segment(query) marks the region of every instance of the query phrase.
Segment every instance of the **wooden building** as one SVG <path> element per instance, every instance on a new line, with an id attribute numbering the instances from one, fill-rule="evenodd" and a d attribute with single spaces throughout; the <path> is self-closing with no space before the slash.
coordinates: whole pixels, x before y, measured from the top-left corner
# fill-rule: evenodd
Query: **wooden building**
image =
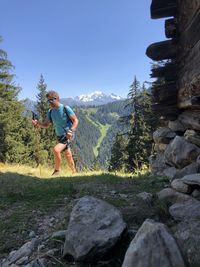
<path id="1" fill-rule="evenodd" d="M 151 7 L 151 19 L 167 18 L 165 21 L 165 33 L 167 40 L 151 44 L 147 49 L 146 54 L 153 60 L 159 62 L 152 69 L 151 77 L 158 79 L 153 85 L 152 93 L 154 101 L 153 108 L 159 114 L 167 119 L 175 119 L 184 109 L 200 109 L 200 0 L 152 0 Z"/>
<path id="2" fill-rule="evenodd" d="M 180 169 L 192 163 L 199 164 L 196 172 L 200 172 L 200 92 L 200 0 L 152 0 L 151 5 L 151 19 L 166 18 L 164 30 L 166 39 L 161 42 L 157 42 L 150 44 L 146 51 L 147 56 L 151 58 L 154 62 L 151 72 L 151 77 L 155 79 L 152 86 L 153 111 L 161 117 L 164 126 L 176 133 L 176 137 L 163 147 L 162 140 L 157 146 L 157 162 L 154 166 L 161 166 L 159 171 L 170 166 Z M 177 165 L 177 157 L 183 156 L 182 164 L 180 158 Z M 184 146 L 189 149 L 185 154 Z M 170 148 L 172 151 L 170 157 Z"/>

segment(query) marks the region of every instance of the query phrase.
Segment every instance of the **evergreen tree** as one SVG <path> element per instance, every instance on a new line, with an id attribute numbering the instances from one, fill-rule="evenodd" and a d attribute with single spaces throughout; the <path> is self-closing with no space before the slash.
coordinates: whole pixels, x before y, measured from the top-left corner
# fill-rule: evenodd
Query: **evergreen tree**
<path id="1" fill-rule="evenodd" d="M 129 101 L 128 105 L 131 105 L 134 111 L 133 112 L 130 117 L 130 121 L 131 127 L 129 133 L 129 138 L 128 143 L 126 148 L 127 154 L 127 159 L 126 163 L 127 167 L 127 170 L 132 171 L 137 166 L 140 156 L 140 147 L 139 140 L 141 136 L 141 130 L 140 123 L 141 125 L 140 114 L 139 98 L 140 88 L 141 90 L 140 84 L 135 75 L 133 82 L 130 87 L 130 90 L 128 95 L 128 99 Z"/>
<path id="2" fill-rule="evenodd" d="M 125 155 L 125 150 L 126 144 L 125 137 L 120 133 L 119 132 L 116 136 L 116 137 L 111 150 L 111 156 L 109 164 L 109 171 L 119 171 L 123 169 L 124 169 Z"/>
<path id="3" fill-rule="evenodd" d="M 130 104 L 133 106 L 133 110 L 132 117 L 130 121 L 131 127 L 129 132 L 129 136 L 128 143 L 126 148 L 127 154 L 127 159 L 126 163 L 128 171 L 134 171 L 134 169 L 141 167 L 143 163 L 148 164 L 148 158 L 151 152 L 152 142 L 153 142 L 152 137 L 153 132 L 155 129 L 157 121 L 151 109 L 151 96 L 148 92 L 143 83 L 143 87 L 141 88 L 139 83 L 135 77 L 133 84 L 131 85 L 131 89 L 128 95 L 130 100 Z"/>
<path id="4" fill-rule="evenodd" d="M 46 99 L 47 87 L 46 83 L 45 83 L 43 75 L 41 74 L 39 82 L 37 86 L 37 88 L 39 92 L 37 96 L 36 95 L 37 101 L 36 108 L 41 120 L 44 121 L 46 117 L 47 112 L 49 109 L 50 108 L 48 103 Z"/>
<path id="5" fill-rule="evenodd" d="M 4 50 L 0 49 L 0 161 L 16 162 L 20 162 L 21 158 L 26 152 L 26 148 L 23 142 L 23 137 L 20 130 L 24 120 L 22 116 L 23 106 L 17 99 L 18 94 L 20 90 L 20 88 L 14 84 L 13 80 L 14 76 L 12 73 L 13 67 L 12 63 L 8 59 L 7 54 Z"/>
<path id="6" fill-rule="evenodd" d="M 38 165 L 39 163 L 43 164 L 48 163 L 46 162 L 52 163 L 53 159 L 53 155 L 52 151 L 53 143 L 55 139 L 53 127 L 49 127 L 48 129 L 41 128 L 40 130 L 37 128 L 34 129 L 35 135 L 35 159 Z M 36 109 L 40 120 L 43 121 L 47 118 L 46 117 L 47 113 L 50 107 L 46 99 L 47 87 L 43 75 L 41 74 L 39 82 L 37 86 L 37 88 L 39 92 L 36 97 L 37 99 Z"/>
<path id="7" fill-rule="evenodd" d="M 153 112 L 151 107 L 152 105 L 152 97 L 150 93 L 150 90 L 146 89 L 144 83 L 139 98 L 141 113 L 141 119 L 143 123 L 142 134 L 142 138 L 140 138 L 141 146 L 142 161 L 145 163 L 148 163 L 148 159 L 150 155 L 152 150 L 153 138 L 153 133 L 156 129 L 159 121 L 158 116 L 156 116 Z"/>

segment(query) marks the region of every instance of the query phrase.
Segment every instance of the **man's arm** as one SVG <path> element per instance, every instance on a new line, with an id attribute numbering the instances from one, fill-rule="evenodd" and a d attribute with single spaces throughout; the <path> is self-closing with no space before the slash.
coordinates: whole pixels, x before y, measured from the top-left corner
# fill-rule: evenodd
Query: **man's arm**
<path id="1" fill-rule="evenodd" d="M 71 115 L 70 118 L 73 123 L 70 129 L 72 132 L 75 132 L 78 125 L 78 117 L 77 119 L 76 115 Z"/>
<path id="2" fill-rule="evenodd" d="M 48 128 L 51 123 L 47 118 L 44 122 L 40 122 L 37 120 L 32 120 L 32 124 L 37 127 L 42 128 Z"/>

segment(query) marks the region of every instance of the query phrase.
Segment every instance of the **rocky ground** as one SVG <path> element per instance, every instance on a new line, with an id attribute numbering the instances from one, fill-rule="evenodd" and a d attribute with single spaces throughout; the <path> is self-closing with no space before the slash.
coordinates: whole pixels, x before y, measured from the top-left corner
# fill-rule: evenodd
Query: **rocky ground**
<path id="1" fill-rule="evenodd" d="M 168 185 L 168 179 L 149 175 L 142 175 L 138 177 L 125 177 L 108 174 L 104 174 L 87 177 L 73 177 L 73 179 L 57 178 L 51 188 L 56 190 L 55 191 L 49 202 L 48 195 L 49 191 L 46 189 L 49 181 L 46 181 L 46 185 L 42 183 L 42 190 L 38 186 L 38 191 L 33 193 L 31 186 L 36 183 L 41 183 L 35 178 L 31 179 L 28 187 L 23 188 L 19 186 L 19 179 L 23 183 L 27 178 L 11 174 L 10 177 L 10 182 L 18 180 L 17 183 L 18 187 L 15 191 L 15 198 L 12 194 L 14 191 L 8 188 L 12 188 L 5 185 L 6 195 L 4 191 L 3 201 L 1 205 L 0 225 L 1 229 L 0 254 L 1 259 L 7 257 L 10 252 L 17 249 L 27 242 L 35 238 L 38 240 L 37 249 L 32 255 L 37 254 L 37 257 L 45 259 L 54 266 L 74 266 L 74 263 L 70 263 L 62 258 L 62 251 L 64 242 L 62 232 L 60 236 L 54 236 L 58 231 L 66 231 L 71 211 L 78 200 L 84 196 L 92 196 L 104 200 L 118 208 L 121 212 L 124 220 L 127 224 L 128 228 L 128 235 L 126 234 L 123 241 L 118 248 L 119 254 L 111 259 L 108 257 L 101 262 L 96 266 L 121 266 L 121 261 L 124 256 L 124 252 L 130 241 L 146 218 L 152 218 L 156 220 L 164 221 L 170 225 L 171 219 L 165 206 L 154 197 L 150 199 L 138 196 L 138 194 L 145 191 L 153 194 Z M 8 182 L 9 174 L 0 174 L 1 184 L 4 184 L 6 178 Z M 63 186 L 69 187 L 67 191 L 63 190 Z M 42 194 L 41 199 L 37 194 Z M 42 262 L 38 265 L 33 266 L 42 266 Z M 24 265 L 15 265 L 18 266 L 26 266 Z M 42 204 L 46 201 L 46 205 Z"/>

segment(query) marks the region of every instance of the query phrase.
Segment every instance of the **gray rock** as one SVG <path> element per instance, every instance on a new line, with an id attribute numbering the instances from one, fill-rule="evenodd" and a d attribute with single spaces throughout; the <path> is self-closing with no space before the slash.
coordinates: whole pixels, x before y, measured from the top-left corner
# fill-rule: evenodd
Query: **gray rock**
<path id="1" fill-rule="evenodd" d="M 200 186 L 200 174 L 190 174 L 192 175 L 188 175 L 184 176 L 181 180 L 186 184 L 191 185 L 196 185 Z"/>
<path id="2" fill-rule="evenodd" d="M 199 155 L 196 160 L 196 164 L 197 162 L 200 166 L 200 155 Z"/>
<path id="3" fill-rule="evenodd" d="M 81 198 L 71 212 L 70 219 L 67 231 L 66 236 L 63 254 L 64 257 L 70 256 L 74 258 L 75 261 L 89 261 L 87 262 L 97 261 L 107 252 L 114 246 L 121 236 L 123 232 L 126 228 L 126 225 L 123 220 L 121 214 L 118 209 L 102 200 L 87 196 L 82 198 Z"/>
<path id="4" fill-rule="evenodd" d="M 185 176 L 186 175 L 199 173 L 200 169 L 200 164 L 196 162 L 194 162 L 190 164 L 183 168 L 179 170 L 178 169 L 175 175 L 174 174 L 174 179 L 181 178 Z"/>
<path id="5" fill-rule="evenodd" d="M 38 258 L 32 261 L 26 265 L 23 266 L 25 267 L 48 267 L 48 265 L 47 261 L 43 258 Z"/>
<path id="6" fill-rule="evenodd" d="M 192 197 L 188 195 L 181 193 L 178 192 L 170 188 L 166 188 L 157 193 L 158 198 L 161 202 L 162 201 L 168 205 L 172 205 L 176 203 L 184 203 L 184 202 L 189 200 L 193 198 Z"/>
<path id="7" fill-rule="evenodd" d="M 157 129 L 153 134 L 153 138 L 155 143 L 159 143 L 168 144 L 176 135 L 172 130 L 166 127 L 161 127 Z"/>
<path id="8" fill-rule="evenodd" d="M 170 121 L 168 122 L 168 126 L 172 131 L 177 132 L 185 132 L 186 128 L 179 120 L 174 120 L 176 121 Z"/>
<path id="9" fill-rule="evenodd" d="M 167 177 L 171 180 L 173 180 L 176 175 L 177 175 L 178 169 L 177 169 L 174 167 L 170 167 L 166 168 L 163 172 L 163 175 Z"/>
<path id="10" fill-rule="evenodd" d="M 181 220 L 196 219 L 200 218 L 200 201 L 197 200 L 193 198 L 183 203 L 176 203 L 171 206 L 170 205 L 169 211 L 170 215 L 176 220 Z"/>
<path id="11" fill-rule="evenodd" d="M 15 263 L 18 265 L 23 265 L 28 263 L 29 259 L 29 258 L 30 257 L 26 256 L 21 258 Z"/>
<path id="12" fill-rule="evenodd" d="M 190 193 L 191 191 L 191 187 L 183 182 L 182 179 L 176 179 L 171 182 L 171 187 L 177 191 L 183 193 Z"/>
<path id="13" fill-rule="evenodd" d="M 150 167 L 153 174 L 159 175 L 163 175 L 163 170 L 169 167 L 170 166 L 167 166 L 165 162 L 164 155 L 163 153 L 158 153 L 155 155 L 151 155 L 149 158 Z"/>
<path id="14" fill-rule="evenodd" d="M 199 251 L 200 245 L 200 221 L 198 220 L 190 220 L 186 221 L 183 221 L 173 227 L 172 230 L 177 241 L 182 249 L 184 253 L 184 255 L 186 255 L 189 262 L 190 266 L 199 266 L 200 260 L 200 255 Z"/>
<path id="15" fill-rule="evenodd" d="M 191 163 L 195 162 L 197 158 L 200 153 L 200 148 L 195 145 L 188 142 L 184 137 L 176 136 L 174 139 L 168 146 L 164 153 L 164 157 L 166 164 L 168 164 L 172 166 L 174 166 L 180 169 L 190 164 Z"/>
<path id="16" fill-rule="evenodd" d="M 167 147 L 167 144 L 159 143 L 155 143 L 154 146 L 154 150 L 158 152 L 164 152 Z"/>
<path id="17" fill-rule="evenodd" d="M 127 199 L 128 197 L 128 195 L 127 194 L 119 193 L 119 196 L 124 199 Z"/>
<path id="18" fill-rule="evenodd" d="M 38 241 L 37 239 L 32 239 L 32 240 L 24 244 L 23 246 L 13 253 L 10 253 L 8 257 L 8 261 L 9 261 L 11 265 L 11 263 L 15 263 L 17 261 L 21 258 L 31 255 L 32 251 L 33 252 Z"/>
<path id="19" fill-rule="evenodd" d="M 195 198 L 200 198 L 200 190 L 195 189 L 192 193 L 191 195 Z"/>
<path id="20" fill-rule="evenodd" d="M 11 265 L 15 265 L 13 266 L 17 267 L 19 266 L 15 264 L 11 264 L 6 260 L 2 262 L 0 266 L 3 267 L 11 267 Z"/>
<path id="21" fill-rule="evenodd" d="M 186 139 L 187 140 L 196 145 L 199 147 L 200 147 L 200 135 L 195 132 L 194 130 L 188 129 L 185 133 L 184 135 Z"/>
<path id="22" fill-rule="evenodd" d="M 135 237 L 132 241 L 126 253 L 124 261 L 122 267 L 166 267 L 182 267 L 186 266 L 175 240 L 165 225 L 160 223 L 157 223 L 151 220 L 146 220 L 142 225 L 138 231 Z"/>
<path id="23" fill-rule="evenodd" d="M 141 198 L 141 199 L 149 204 L 151 204 L 153 196 L 151 193 L 144 192 L 140 192 L 142 193 L 137 194 L 137 197 Z"/>
<path id="24" fill-rule="evenodd" d="M 35 232 L 34 231 L 30 231 L 29 236 L 31 238 L 35 238 L 36 236 Z"/>
<path id="25" fill-rule="evenodd" d="M 200 111 L 198 110 L 194 111 L 196 110 L 189 110 L 185 111 L 179 115 L 178 120 L 188 129 L 200 130 Z"/>

